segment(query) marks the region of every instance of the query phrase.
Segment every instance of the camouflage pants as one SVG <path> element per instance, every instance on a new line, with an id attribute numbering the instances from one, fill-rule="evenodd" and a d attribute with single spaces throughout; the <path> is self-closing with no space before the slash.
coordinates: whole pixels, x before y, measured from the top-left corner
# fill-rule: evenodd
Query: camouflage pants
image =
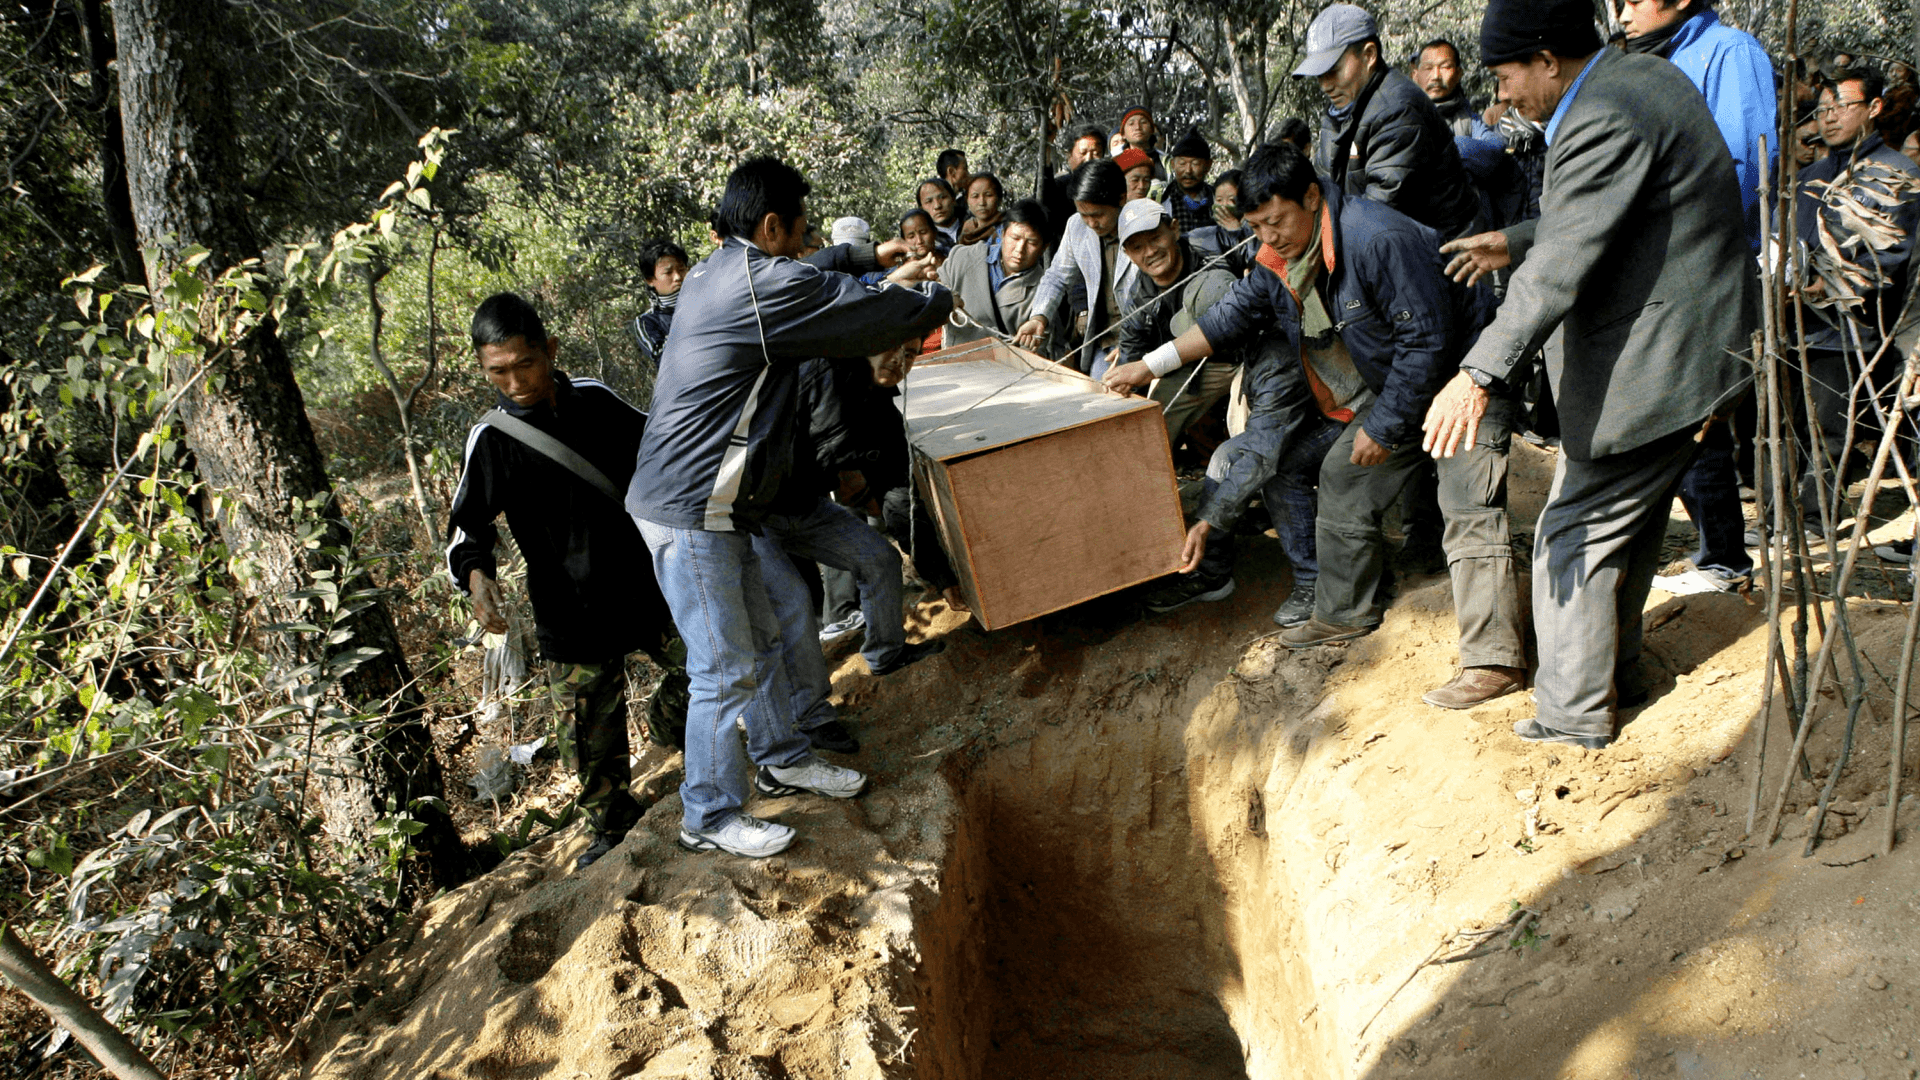
<path id="1" fill-rule="evenodd" d="M 626 705 L 626 661 L 624 656 L 596 664 L 552 665 L 549 675 L 549 691 L 557 721 L 571 713 L 573 749 L 581 791 L 578 802 L 596 833 L 620 838 L 640 819 L 642 808 L 629 792 L 631 770 Z"/>

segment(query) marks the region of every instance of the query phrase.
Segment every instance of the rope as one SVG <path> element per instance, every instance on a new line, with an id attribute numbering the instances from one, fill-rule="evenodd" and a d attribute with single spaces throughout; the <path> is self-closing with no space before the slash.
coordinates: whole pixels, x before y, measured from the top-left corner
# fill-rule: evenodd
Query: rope
<path id="1" fill-rule="evenodd" d="M 1234 246 L 1209 259 L 1184 277 L 1148 300 L 1120 316 L 1113 325 L 1122 326 L 1136 316 L 1173 295 L 1185 284 L 1202 273 L 1224 262 L 1230 256 L 1257 238 L 1252 234 Z M 1012 381 L 986 395 L 922 437 L 927 438 L 956 424 L 969 413 L 1039 371 L 1065 366 L 1066 361 L 1100 343 L 1102 337 L 1094 337 L 1059 359 L 1049 360 L 1045 366 L 1033 367 Z M 972 326 L 1016 348 L 1022 348 L 1014 339 L 980 323 L 957 307 L 948 320 L 957 326 Z M 1182 394 L 1204 365 L 1203 360 L 1181 387 Z M 1167 404 L 1179 398 L 1178 393 Z M 952 322 L 957 317 L 965 322 Z"/>

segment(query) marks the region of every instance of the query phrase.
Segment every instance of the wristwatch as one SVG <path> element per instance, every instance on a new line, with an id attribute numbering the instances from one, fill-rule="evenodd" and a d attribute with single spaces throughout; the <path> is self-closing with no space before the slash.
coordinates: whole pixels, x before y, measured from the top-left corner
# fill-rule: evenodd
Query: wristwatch
<path id="1" fill-rule="evenodd" d="M 1492 391 L 1498 391 L 1501 387 L 1501 380 L 1487 372 L 1477 369 L 1462 368 L 1461 370 L 1466 373 L 1472 382 L 1478 387 Z"/>

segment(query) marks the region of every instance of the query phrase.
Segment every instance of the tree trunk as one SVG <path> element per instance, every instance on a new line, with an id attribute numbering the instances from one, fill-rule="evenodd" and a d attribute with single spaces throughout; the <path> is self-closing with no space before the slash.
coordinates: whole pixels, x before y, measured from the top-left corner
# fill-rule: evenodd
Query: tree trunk
<path id="1" fill-rule="evenodd" d="M 165 1080 L 164 1076 L 126 1035 L 107 1021 L 90 1002 L 64 982 L 13 930 L 11 926 L 0 927 L 0 973 L 76 1039 L 101 1067 L 118 1080 Z"/>
<path id="2" fill-rule="evenodd" d="M 81 0 L 81 11 L 89 57 L 92 109 L 101 113 L 101 129 L 98 146 L 101 169 L 103 213 L 114 248 L 122 281 L 137 282 L 144 280 L 142 261 L 138 246 L 125 166 L 124 138 L 120 109 L 108 107 L 112 100 L 112 79 L 110 68 L 114 60 L 114 51 L 106 33 L 101 0 Z"/>
<path id="3" fill-rule="evenodd" d="M 189 244 L 207 247 L 216 270 L 261 253 L 241 188 L 243 174 L 229 65 L 244 56 L 234 46 L 243 36 L 224 0 L 116 0 L 113 9 L 130 193 L 140 244 L 155 253 L 148 270 L 156 294 Z M 224 500 L 218 526 L 229 549 L 252 560 L 255 574 L 244 584 L 272 622 L 302 620 L 304 604 L 289 597 L 310 585 L 314 571 L 340 571 L 334 551 L 346 549 L 351 536 L 334 496 L 285 346 L 270 323 L 236 348 L 183 402 L 184 427 L 201 475 Z M 331 834 L 365 840 L 376 817 L 409 809 L 428 826 L 412 838 L 442 886 L 464 880 L 473 865 L 440 802 L 415 807 L 413 799 L 444 799 L 442 773 L 393 623 L 384 604 L 376 603 L 350 620 L 351 646 L 376 648 L 380 653 L 341 680 L 340 689 L 356 706 L 386 716 L 384 726 L 364 739 L 328 748 L 336 759 L 351 754 L 360 764 L 321 779 L 323 813 Z M 302 541 L 306 505 L 316 506 L 327 530 L 316 548 Z"/>

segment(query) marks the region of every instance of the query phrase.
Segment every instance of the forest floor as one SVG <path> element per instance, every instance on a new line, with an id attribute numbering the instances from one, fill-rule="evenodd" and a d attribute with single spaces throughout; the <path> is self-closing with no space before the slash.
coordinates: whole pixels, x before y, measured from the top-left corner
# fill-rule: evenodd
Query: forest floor
<path id="1" fill-rule="evenodd" d="M 494 872 L 428 904 L 327 998 L 297 1033 L 297 1071 L 313 1078 L 891 1077 L 1096 1078 L 1224 1077 L 1913 1078 L 1920 1063 L 1920 952 L 1911 931 L 1920 910 L 1920 799 L 1903 799 L 1898 846 L 1881 857 L 1893 676 L 1904 618 L 1897 573 L 1850 608 L 1862 650 L 1878 671 L 1820 844 L 1804 856 L 1812 784 L 1795 781 L 1780 843 L 1745 838 L 1767 630 L 1761 596 L 1650 597 L 1648 666 L 1657 688 L 1608 751 L 1535 747 L 1509 731 L 1531 708 L 1524 693 L 1463 713 L 1425 707 L 1418 696 L 1452 674 L 1455 634 L 1445 576 L 1407 578 L 1380 632 L 1350 644 L 1289 655 L 1272 641 L 1270 615 L 1289 589 L 1287 564 L 1272 541 L 1244 544 L 1235 596 L 1152 619 L 1124 594 L 988 635 L 935 599 L 915 608 L 913 635 L 944 638 L 946 652 L 881 680 L 854 654 L 839 661 L 834 686 L 874 784 L 860 800 L 760 799 L 753 810 L 801 830 L 794 848 L 764 862 L 679 851 L 678 758 L 648 747 L 635 766 L 652 808 L 619 849 L 583 873 L 571 867 L 588 840 L 576 826 L 532 844 Z M 1512 488 L 1518 545 L 1524 546 L 1550 477 L 1551 455 L 1516 442 Z M 571 797 L 565 767 L 539 761 L 499 812 L 505 823 Z M 1806 757 L 1821 780 L 1839 752 L 1846 709 L 1823 697 Z M 1790 746 L 1788 720 L 1776 709 L 1765 752 L 1769 803 Z M 477 725 L 450 770 L 450 783 L 505 732 Z M 475 839 L 495 829 L 493 805 L 464 799 L 460 814 Z M 1471 960 L 1434 964 L 1479 942 L 1494 946 Z M 1671 546 L 1682 552 L 1692 531 L 1676 516 Z"/>

